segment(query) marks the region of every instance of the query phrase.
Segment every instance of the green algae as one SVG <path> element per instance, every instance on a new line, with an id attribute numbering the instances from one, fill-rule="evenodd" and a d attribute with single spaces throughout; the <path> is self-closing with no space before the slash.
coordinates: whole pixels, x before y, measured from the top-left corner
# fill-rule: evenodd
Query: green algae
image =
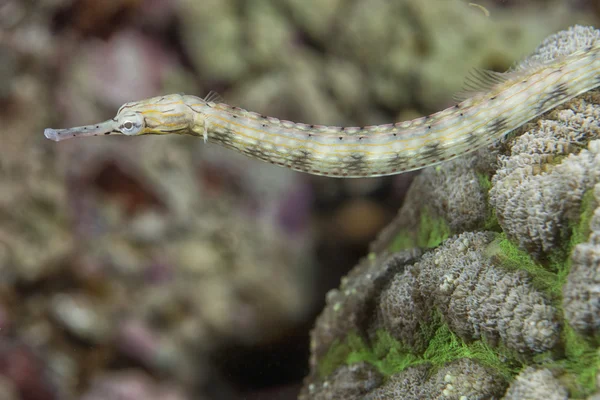
<path id="1" fill-rule="evenodd" d="M 490 177 L 486 174 L 478 172 L 476 173 L 478 180 L 479 184 L 482 189 L 483 190 L 487 192 L 488 191 L 492 188 L 492 183 Z"/>
<path id="2" fill-rule="evenodd" d="M 416 233 L 405 229 L 401 230 L 396 236 L 392 243 L 389 247 L 389 251 L 396 252 L 417 247 L 426 249 L 436 247 L 451 236 L 452 232 L 448 222 L 443 218 L 433 215 L 427 207 L 422 207 L 420 214 L 420 221 Z"/>
<path id="3" fill-rule="evenodd" d="M 501 230 L 497 217 L 495 209 L 489 205 L 489 192 L 492 187 L 491 179 L 488 175 L 483 173 L 477 172 L 476 174 L 480 187 L 487 197 L 485 202 L 488 208 L 488 214 L 483 224 L 483 229 L 489 231 L 493 231 L 500 232 Z"/>
<path id="4" fill-rule="evenodd" d="M 569 244 L 571 248 L 580 243 L 587 241 L 590 233 L 590 225 L 594 212 L 598 205 L 594 196 L 594 191 L 591 189 L 585 192 L 581 201 L 579 220 L 570 227 L 572 232 L 570 242 Z"/>
<path id="5" fill-rule="evenodd" d="M 378 330 L 371 344 L 355 332 L 348 333 L 344 341 L 336 341 L 319 364 L 319 375 L 324 379 L 340 366 L 366 362 L 377 368 L 386 378 L 416 365 L 427 364 L 432 366 L 432 372 L 450 362 L 464 358 L 472 359 L 493 370 L 508 381 L 512 380 L 522 369 L 532 361 L 500 345 L 492 346 L 484 339 L 466 342 L 452 332 L 439 316 L 434 318 L 430 327 L 433 334 L 426 349 L 422 352 L 415 352 L 383 330 Z M 579 398 L 594 392 L 596 375 L 600 368 L 600 355 L 595 344 L 577 333 L 565 323 L 561 335 L 564 345 L 562 351 L 564 357 L 556 359 L 557 354 L 547 352 L 534 357 L 533 362 L 541 367 L 564 370 L 565 372 L 561 380 L 569 390 L 572 397 Z"/>
<path id="6" fill-rule="evenodd" d="M 391 252 L 399 252 L 404 250 L 411 249 L 415 247 L 415 240 L 410 234 L 407 230 L 403 230 L 398 232 L 391 244 L 390 243 L 389 250 Z"/>
<path id="7" fill-rule="evenodd" d="M 592 190 L 588 190 L 584 195 L 581 202 L 579 218 L 571 222 L 568 231 L 569 236 L 563 241 L 564 245 L 556 248 L 544 259 L 540 261 L 534 260 L 526 251 L 522 250 L 509 239 L 505 233 L 501 233 L 498 238 L 488 245 L 486 252 L 496 264 L 509 270 L 523 270 L 528 273 L 534 287 L 552 297 L 554 307 L 561 308 L 562 294 L 562 288 L 565 283 L 571 267 L 571 252 L 576 245 L 587 241 L 590 233 L 590 225 L 593 214 L 597 206 Z"/>
<path id="8" fill-rule="evenodd" d="M 567 373 L 567 382 L 571 397 L 578 398 L 582 398 L 588 395 L 594 391 L 596 386 L 596 376 L 600 368 L 600 352 L 598 348 L 598 340 L 590 339 L 578 334 L 566 321 L 561 332 L 561 337 L 564 343 L 564 360 L 560 360 L 550 363 L 548 367 L 563 367 Z"/>
<path id="9" fill-rule="evenodd" d="M 496 239 L 489 244 L 486 250 L 486 255 L 489 256 L 494 264 L 510 271 L 522 270 L 527 272 L 534 287 L 539 290 L 550 295 L 553 299 L 557 299 L 562 289 L 562 284 L 558 278 L 557 274 L 534 260 L 528 253 L 522 250 L 507 238 L 505 234 L 501 232 Z"/>
<path id="10" fill-rule="evenodd" d="M 378 330 L 371 345 L 356 332 L 349 333 L 343 341 L 336 341 L 319 364 L 319 374 L 323 379 L 342 365 L 348 365 L 363 362 L 367 362 L 377 368 L 380 373 L 387 377 L 405 370 L 410 367 L 425 364 L 431 365 L 432 372 L 450 362 L 464 358 L 472 359 L 494 370 L 501 376 L 508 380 L 515 376 L 524 366 L 516 354 L 500 346 L 493 347 L 487 344 L 485 340 L 477 340 L 467 343 L 451 331 L 447 324 L 441 321 L 441 315 L 434 313 L 439 316 L 435 318 L 427 331 L 433 332 L 433 336 L 429 339 L 427 348 L 421 352 L 415 352 L 408 346 L 394 338 L 387 332 L 383 330 Z"/>
<path id="11" fill-rule="evenodd" d="M 544 260 L 537 262 L 526 252 L 520 249 L 502 233 L 499 237 L 488 246 L 488 251 L 495 263 L 510 270 L 522 270 L 526 271 L 537 289 L 547 294 L 553 305 L 558 311 L 562 323 L 561 330 L 561 348 L 538 355 L 533 359 L 539 361 L 540 366 L 551 368 L 561 368 L 566 372 L 562 380 L 570 392 L 571 397 L 582 398 L 593 392 L 596 387 L 596 377 L 600 369 L 600 353 L 598 347 L 600 343 L 600 338 L 590 338 L 577 333 L 564 319 L 564 312 L 562 306 L 562 289 L 567 280 L 571 265 L 571 253 L 575 246 L 588 240 L 591 220 L 597 205 L 592 190 L 588 190 L 582 198 L 579 217 L 572 221 L 569 227 L 569 237 L 564 240 L 564 245 L 556 249 Z"/>
<path id="12" fill-rule="evenodd" d="M 556 362 L 558 366 L 563 366 L 569 375 L 574 378 L 569 386 L 572 397 L 585 397 L 594 391 L 596 387 L 596 377 L 600 369 L 600 337 L 587 337 L 578 333 L 565 321 L 561 333 L 561 337 L 564 344 L 564 352 L 565 360 Z M 586 242 L 589 238 L 591 221 L 595 210 L 598 206 L 592 188 L 583 195 L 580 208 L 579 218 L 571 224 L 571 236 L 563 253 L 566 257 L 560 262 L 558 254 L 553 261 L 558 267 L 558 279 L 563 286 L 566 282 L 571 266 L 571 252 L 576 245 Z M 560 309 L 562 313 L 562 303 Z"/>
<path id="13" fill-rule="evenodd" d="M 467 358 L 475 360 L 482 364 L 494 370 L 507 380 L 511 379 L 522 369 L 524 365 L 516 353 L 509 350 L 501 346 L 490 346 L 485 339 L 475 340 L 468 343 L 463 340 L 451 331 L 447 324 L 442 324 L 437 330 L 428 347 L 423 355 L 423 359 L 427 360 L 435 367 L 440 367 L 449 362 L 463 358 Z"/>

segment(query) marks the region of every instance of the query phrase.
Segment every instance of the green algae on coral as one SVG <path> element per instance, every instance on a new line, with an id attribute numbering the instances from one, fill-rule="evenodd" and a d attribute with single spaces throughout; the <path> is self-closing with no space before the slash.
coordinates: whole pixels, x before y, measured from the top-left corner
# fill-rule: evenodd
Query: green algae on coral
<path id="1" fill-rule="evenodd" d="M 588 190 L 584 195 L 581 203 L 579 219 L 572 224 L 570 239 L 566 241 L 564 248 L 558 248 L 548 256 L 547 267 L 535 261 L 528 253 L 520 249 L 502 233 L 488 248 L 490 256 L 503 267 L 513 270 L 519 269 L 527 271 L 532 280 L 532 284 L 538 289 L 546 293 L 552 298 L 552 302 L 564 318 L 562 306 L 562 291 L 571 267 L 571 252 L 576 245 L 586 241 L 590 233 L 590 221 L 597 206 L 593 194 L 593 190 Z M 576 332 L 565 320 L 561 327 L 562 356 L 555 351 L 547 352 L 534 357 L 543 367 L 564 369 L 565 375 L 563 380 L 573 398 L 585 397 L 594 391 L 596 387 L 596 377 L 600 369 L 600 353 L 598 349 L 600 338 L 588 338 Z M 553 361 L 543 361 L 548 357 Z M 563 358 L 554 359 L 558 356 Z"/>
<path id="2" fill-rule="evenodd" d="M 511 271 L 522 270 L 526 271 L 529 275 L 535 288 L 549 294 L 553 294 L 553 298 L 557 296 L 561 289 L 560 283 L 557 278 L 556 274 L 535 261 L 526 251 L 520 249 L 506 237 L 506 234 L 502 233 L 493 241 L 489 244 L 486 250 L 486 254 L 496 264 Z"/>
<path id="3" fill-rule="evenodd" d="M 412 352 L 410 348 L 394 338 L 387 332 L 383 330 L 378 330 L 370 346 L 358 333 L 353 332 L 347 335 L 344 341 L 336 341 L 319 364 L 319 375 L 324 379 L 340 366 L 366 362 L 374 366 L 383 375 L 387 377 L 405 370 L 410 367 L 425 364 L 431 365 L 432 372 L 450 362 L 465 358 L 476 360 L 482 364 L 495 370 L 503 377 L 508 380 L 515 376 L 522 368 L 524 364 L 519 359 L 517 354 L 500 346 L 495 348 L 490 346 L 483 340 L 477 340 L 467 343 L 451 331 L 447 324 L 441 322 L 441 317 L 437 316 L 431 326 L 430 330 L 434 332 L 425 351 L 417 353 Z"/>
<path id="4" fill-rule="evenodd" d="M 483 228 L 488 231 L 501 231 L 501 230 L 494 207 L 489 206 L 489 191 L 492 187 L 491 178 L 486 174 L 480 172 L 476 172 L 477 179 L 481 188 L 484 192 L 486 196 L 486 200 L 485 202 L 488 206 L 488 214 L 483 225 Z"/>
<path id="5" fill-rule="evenodd" d="M 556 271 L 557 275 L 557 280 L 553 292 L 562 298 L 562 290 L 571 269 L 571 255 L 574 248 L 579 244 L 587 241 L 590 234 L 590 225 L 592 217 L 597 206 L 594 196 L 593 189 L 589 189 L 583 194 L 579 211 L 579 218 L 570 221 L 570 237 L 565 240 L 563 246 L 556 249 L 548 255 L 548 260 L 551 270 Z"/>
<path id="6" fill-rule="evenodd" d="M 443 319 L 442 314 L 435 309 L 431 323 L 420 328 L 427 346 L 423 351 L 417 351 L 394 337 L 385 329 L 378 329 L 370 341 L 354 331 L 341 340 L 337 341 L 319 363 L 319 375 L 324 378 L 341 366 L 365 362 L 375 367 L 383 376 L 390 377 L 411 367 L 426 364 L 434 371 L 451 362 L 465 358 L 471 359 L 495 371 L 507 381 L 511 381 L 523 368 L 530 364 L 562 371 L 565 385 L 572 395 L 584 396 L 594 391 L 595 378 L 600 366 L 600 356 L 597 352 L 595 343 L 574 331 L 564 320 L 561 304 L 563 285 L 570 266 L 570 252 L 576 241 L 568 241 L 564 249 L 557 249 L 553 258 L 543 261 L 536 260 L 509 240 L 503 232 L 496 236 L 486 247 L 485 253 L 493 264 L 511 271 L 525 271 L 533 287 L 546 294 L 558 311 L 562 325 L 560 336 L 560 344 L 549 350 L 532 357 L 521 354 L 500 344 L 490 344 L 485 338 L 468 341 L 458 336 Z M 587 237 L 593 201 L 588 200 L 582 203 L 580 219 L 576 226 L 580 233 L 573 232 L 573 237 L 580 236 L 581 240 Z M 432 226 L 429 215 L 420 217 L 425 226 Z M 429 232 L 440 232 L 433 229 Z"/>
<path id="7" fill-rule="evenodd" d="M 594 212 L 598 205 L 595 200 L 594 195 L 594 189 L 590 189 L 585 192 L 581 200 L 580 213 L 579 220 L 572 227 L 572 233 L 570 243 L 571 248 L 578 244 L 587 241 L 590 233 L 590 225 Z"/>
<path id="8" fill-rule="evenodd" d="M 597 205 L 594 198 L 593 190 L 589 189 L 584 195 L 581 202 L 579 218 L 571 223 L 570 236 L 563 247 L 558 247 L 547 256 L 545 260 L 537 262 L 525 251 L 508 239 L 505 233 L 501 233 L 496 240 L 488 245 L 487 254 L 499 265 L 510 270 L 523 270 L 529 273 L 533 286 L 553 297 L 553 302 L 562 296 L 562 289 L 570 269 L 570 258 L 572 250 L 576 245 L 586 241 L 590 233 L 590 222 Z"/>
<path id="9" fill-rule="evenodd" d="M 562 293 L 562 289 L 570 269 L 570 258 L 572 250 L 576 245 L 586 241 L 590 233 L 590 222 L 597 205 L 594 198 L 593 190 L 589 189 L 584 195 L 581 202 L 579 219 L 573 222 L 570 229 L 571 235 L 562 248 L 557 248 L 547 256 L 546 260 L 537 262 L 525 251 L 508 239 L 505 233 L 501 233 L 496 240 L 489 245 L 486 252 L 498 265 L 511 270 L 524 270 L 529 274 L 535 287 L 551 296 L 558 309 Z"/>
<path id="10" fill-rule="evenodd" d="M 458 359 L 467 358 L 476 360 L 482 364 L 495 370 L 507 380 L 515 376 L 521 369 L 523 365 L 516 353 L 501 346 L 492 347 L 483 339 L 474 341 L 467 343 L 451 331 L 447 324 L 442 324 L 436 331 L 435 335 L 431 340 L 428 347 L 423 355 L 423 359 L 432 363 L 434 367 L 438 367 L 450 362 Z"/>
<path id="11" fill-rule="evenodd" d="M 556 366 L 563 367 L 568 374 L 567 385 L 571 393 L 571 396 L 577 398 L 587 396 L 595 390 L 596 386 L 596 377 L 600 369 L 600 352 L 598 349 L 598 343 L 588 339 L 577 333 L 569 324 L 565 322 L 562 332 L 562 336 L 564 343 L 564 349 L 565 359 L 556 361 L 549 364 L 549 366 Z"/>
<path id="12" fill-rule="evenodd" d="M 401 230 L 396 236 L 389 247 L 389 252 L 397 252 L 415 247 L 428 249 L 436 247 L 451 236 L 452 232 L 448 222 L 443 218 L 433 215 L 427 207 L 423 207 L 420 212 L 420 222 L 416 232 L 411 232 L 406 229 Z"/>
<path id="13" fill-rule="evenodd" d="M 483 190 L 487 192 L 488 191 L 492 188 L 492 183 L 490 178 L 487 174 L 483 174 L 483 173 L 478 172 L 476 173 L 478 180 L 479 184 L 482 189 Z"/>
<path id="14" fill-rule="evenodd" d="M 383 330 L 378 330 L 370 346 L 358 333 L 353 332 L 347 335 L 344 341 L 336 341 L 319 364 L 319 375 L 324 379 L 340 366 L 366 362 L 374 366 L 383 375 L 388 377 L 414 366 L 425 364 L 431 365 L 433 371 L 450 362 L 465 358 L 473 359 L 494 370 L 507 381 L 511 380 L 527 365 L 519 354 L 502 346 L 491 346 L 484 340 L 477 340 L 467 343 L 453 333 L 438 315 L 431 327 L 435 331 L 423 353 L 414 353 L 406 346 Z M 566 324 L 563 330 L 564 351 L 565 359 L 547 361 L 549 354 L 542 354 L 534 357 L 540 367 L 565 369 L 564 381 L 572 396 L 576 398 L 585 396 L 594 391 L 596 375 L 600 369 L 600 354 L 594 345 L 574 331 Z"/>

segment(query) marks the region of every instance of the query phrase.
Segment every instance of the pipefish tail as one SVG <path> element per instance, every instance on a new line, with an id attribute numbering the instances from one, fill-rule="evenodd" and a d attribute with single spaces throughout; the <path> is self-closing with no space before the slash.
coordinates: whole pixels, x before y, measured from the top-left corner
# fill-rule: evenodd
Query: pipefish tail
<path id="1" fill-rule="evenodd" d="M 203 99 L 195 96 L 174 94 L 127 103 L 119 109 L 115 118 L 98 124 L 67 129 L 45 129 L 46 138 L 56 141 L 77 137 L 120 134 L 132 136 L 150 134 L 185 134 L 197 136 L 260 160 L 306 173 L 338 177 L 371 177 L 397 174 L 437 164 L 473 151 L 498 139 L 536 117 L 578 95 L 600 86 L 600 41 L 596 37 L 582 42 L 575 50 L 554 59 L 523 63 L 523 68 L 503 73 L 480 71 L 473 74 L 468 82 L 470 91 L 465 93 L 464 100 L 456 105 L 426 117 L 398 123 L 363 127 L 347 127 L 312 125 L 282 120 L 220 103 L 209 97 Z"/>

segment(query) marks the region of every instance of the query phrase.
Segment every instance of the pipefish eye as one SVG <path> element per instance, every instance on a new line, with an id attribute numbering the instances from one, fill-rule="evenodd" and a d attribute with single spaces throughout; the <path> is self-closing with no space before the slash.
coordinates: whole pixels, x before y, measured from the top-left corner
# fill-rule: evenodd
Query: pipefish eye
<path id="1" fill-rule="evenodd" d="M 119 117 L 119 124 L 118 128 L 123 134 L 128 135 L 136 135 L 140 133 L 142 129 L 143 125 L 143 121 L 142 117 L 138 114 L 130 114 L 132 115 L 127 115 Z"/>

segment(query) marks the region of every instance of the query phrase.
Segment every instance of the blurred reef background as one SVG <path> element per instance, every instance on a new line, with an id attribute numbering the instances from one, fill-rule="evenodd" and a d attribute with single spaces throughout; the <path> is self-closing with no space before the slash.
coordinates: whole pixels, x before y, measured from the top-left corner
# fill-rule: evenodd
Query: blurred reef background
<path id="1" fill-rule="evenodd" d="M 569 104 L 507 144 L 422 172 L 386 178 L 344 180 L 307 176 L 254 161 L 190 137 L 108 137 L 53 143 L 42 137 L 43 128 L 77 126 L 111 118 L 124 102 L 176 91 L 204 96 L 214 89 L 230 104 L 297 122 L 353 126 L 384 123 L 421 116 L 449 106 L 473 67 L 504 71 L 533 51 L 545 37 L 575 24 L 600 26 L 600 6 L 592 0 L 486 0 L 473 5 L 461 0 L 0 0 L 0 398 L 8 400 L 269 399 L 361 399 L 423 398 L 433 392 L 444 398 L 524 397 L 540 385 L 550 388 L 543 398 L 587 397 L 597 390 L 599 320 L 598 313 L 599 258 L 600 204 L 597 91 Z M 501 282 L 497 293 L 485 292 L 483 282 Z M 532 206 L 534 199 L 547 207 L 541 211 Z"/>

